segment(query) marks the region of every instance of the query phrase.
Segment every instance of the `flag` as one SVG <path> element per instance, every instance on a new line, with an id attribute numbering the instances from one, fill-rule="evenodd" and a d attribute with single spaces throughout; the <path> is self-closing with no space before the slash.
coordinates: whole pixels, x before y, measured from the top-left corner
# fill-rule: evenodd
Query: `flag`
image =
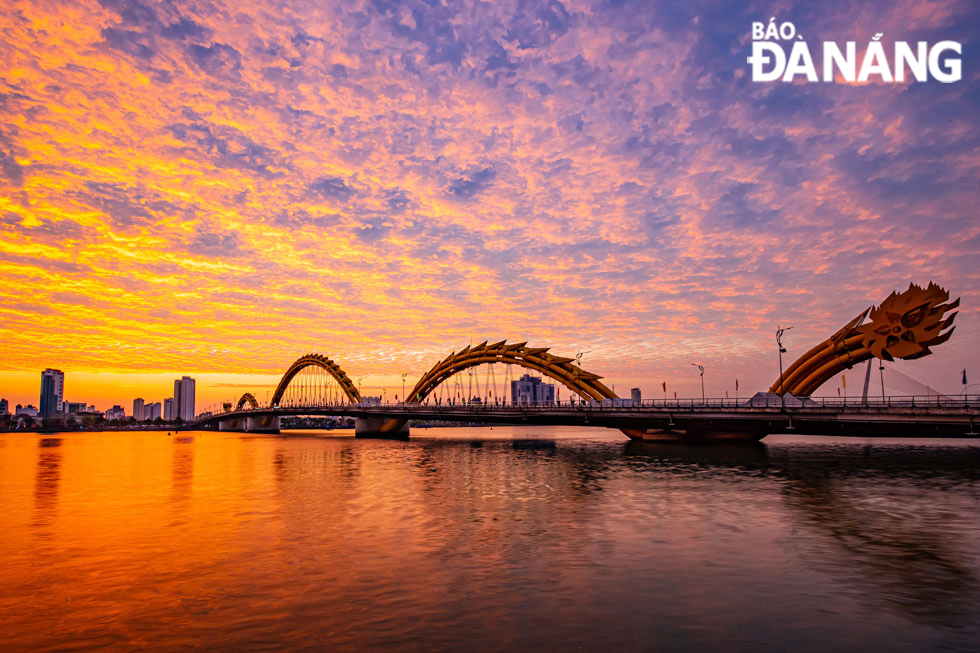
<path id="1" fill-rule="evenodd" d="M 735 380 L 735 386 L 736 392 L 739 388 L 739 385 L 737 377 Z"/>
<path id="2" fill-rule="evenodd" d="M 663 391 L 666 392 L 666 382 L 665 380 L 662 384 L 663 387 Z"/>
<path id="3" fill-rule="evenodd" d="M 842 374 L 842 387 L 846 389 L 846 376 Z"/>
<path id="4" fill-rule="evenodd" d="M 967 385 L 967 379 L 965 367 L 963 370 L 962 383 L 964 386 Z"/>
<path id="5" fill-rule="evenodd" d="M 727 389 L 725 392 L 726 399 L 730 397 L 729 396 Z"/>
<path id="6" fill-rule="evenodd" d="M 837 389 L 837 391 L 839 396 L 841 396 L 841 390 L 839 386 Z"/>
<path id="7" fill-rule="evenodd" d="M 675 399 L 677 398 L 677 395 L 676 390 L 673 394 Z"/>

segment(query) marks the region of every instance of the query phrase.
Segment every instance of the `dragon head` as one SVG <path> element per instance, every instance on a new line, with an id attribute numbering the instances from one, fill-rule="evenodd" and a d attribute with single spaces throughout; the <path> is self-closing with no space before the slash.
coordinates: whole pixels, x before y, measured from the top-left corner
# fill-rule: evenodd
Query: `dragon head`
<path id="1" fill-rule="evenodd" d="M 944 315 L 959 306 L 959 298 L 948 304 L 942 304 L 949 299 L 949 292 L 931 282 L 926 289 L 912 283 L 907 290 L 900 294 L 893 292 L 877 307 L 871 308 L 868 322 L 857 327 L 857 331 L 863 335 L 862 345 L 868 348 L 874 356 L 889 361 L 895 358 L 910 359 L 920 358 L 931 353 L 929 347 L 945 342 L 953 333 L 952 323 L 956 314 Z"/>

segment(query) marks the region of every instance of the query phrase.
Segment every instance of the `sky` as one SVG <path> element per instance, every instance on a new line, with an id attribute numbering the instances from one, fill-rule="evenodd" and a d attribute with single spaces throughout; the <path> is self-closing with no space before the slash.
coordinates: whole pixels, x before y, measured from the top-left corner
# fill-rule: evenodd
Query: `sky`
<path id="1" fill-rule="evenodd" d="M 701 394 L 695 361 L 704 363 L 707 395 L 764 390 L 779 376 L 774 329 L 789 325 L 787 363 L 894 290 L 935 281 L 963 300 L 955 335 L 928 358 L 885 366 L 944 392 L 958 393 L 964 366 L 972 383 L 980 382 L 980 68 L 980 5 L 972 1 L 802 2 L 351 2 L 74 0 L 66 2 L 11 1 L 0 16 L 0 393 L 13 403 L 38 403 L 41 369 L 65 370 L 65 399 L 106 405 L 171 396 L 174 377 L 197 376 L 199 406 L 272 387 L 291 362 L 309 351 L 328 355 L 368 388 L 399 387 L 402 372 L 415 379 L 451 351 L 489 339 L 523 341 L 574 357 L 623 395 L 636 385 L 649 397 Z M 816 52 L 820 41 L 856 41 L 861 51 L 876 32 L 884 43 L 952 40 L 963 44 L 962 80 L 867 84 L 752 82 L 748 63 L 752 21 L 791 21 Z M 817 394 L 835 394 L 836 378 Z"/>

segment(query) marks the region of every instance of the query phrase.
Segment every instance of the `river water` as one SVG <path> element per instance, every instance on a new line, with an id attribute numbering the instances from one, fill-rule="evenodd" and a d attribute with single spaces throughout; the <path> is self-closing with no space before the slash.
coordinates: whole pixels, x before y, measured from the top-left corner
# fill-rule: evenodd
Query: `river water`
<path id="1" fill-rule="evenodd" d="M 690 446 L 630 443 L 614 431 L 589 429 L 496 427 L 415 430 L 409 442 L 356 440 L 348 432 L 292 432 L 278 436 L 219 433 L 118 433 L 0 434 L 0 648 L 11 650 L 183 648 L 256 649 L 567 650 L 976 650 L 980 637 L 980 441 L 912 442 L 774 437 L 752 446 Z"/>

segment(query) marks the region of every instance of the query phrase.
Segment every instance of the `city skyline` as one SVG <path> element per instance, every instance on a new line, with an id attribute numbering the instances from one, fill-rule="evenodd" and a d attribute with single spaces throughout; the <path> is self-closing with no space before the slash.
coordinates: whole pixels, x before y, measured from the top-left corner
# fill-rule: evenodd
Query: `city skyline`
<path id="1" fill-rule="evenodd" d="M 969 2 L 832 3 L 777 12 L 807 39 L 866 42 L 879 32 L 885 43 L 952 40 L 963 43 L 963 80 L 954 83 L 758 84 L 747 79 L 751 23 L 770 18 L 771 6 L 756 2 L 716 12 L 708 4 L 593 3 L 405 5 L 166 4 L 109 0 L 68 5 L 16 1 L 0 20 L 4 28 L 0 148 L 0 265 L 3 356 L 0 392 L 12 404 L 37 404 L 37 374 L 54 367 L 69 375 L 65 396 L 105 407 L 142 397 L 163 402 L 175 377 L 195 377 L 200 408 L 254 391 L 260 402 L 293 360 L 309 350 L 327 354 L 367 386 L 397 394 L 406 371 L 416 378 L 452 351 L 486 340 L 525 341 L 570 357 L 584 351 L 583 366 L 626 395 L 632 386 L 657 399 L 663 382 L 681 397 L 701 396 L 693 360 L 704 364 L 707 396 L 764 391 L 778 376 L 776 327 L 792 325 L 783 343 L 796 357 L 894 290 L 935 281 L 963 300 L 952 342 L 921 361 L 886 363 L 885 383 L 903 374 L 948 394 L 959 393 L 961 369 L 980 379 L 979 158 L 977 41 L 979 10 Z M 836 378 L 820 394 L 835 394 Z"/>

